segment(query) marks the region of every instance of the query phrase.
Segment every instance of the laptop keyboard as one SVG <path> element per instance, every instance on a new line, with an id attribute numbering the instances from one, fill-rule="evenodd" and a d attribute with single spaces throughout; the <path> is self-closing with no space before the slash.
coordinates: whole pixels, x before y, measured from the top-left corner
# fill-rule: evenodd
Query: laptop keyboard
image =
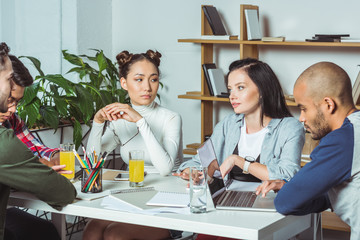
<path id="1" fill-rule="evenodd" d="M 249 192 L 241 191 L 243 192 L 235 191 L 227 191 L 224 195 L 224 197 L 219 201 L 218 205 L 222 206 L 237 207 L 252 207 L 255 201 L 257 196 L 255 193 L 256 192 Z"/>

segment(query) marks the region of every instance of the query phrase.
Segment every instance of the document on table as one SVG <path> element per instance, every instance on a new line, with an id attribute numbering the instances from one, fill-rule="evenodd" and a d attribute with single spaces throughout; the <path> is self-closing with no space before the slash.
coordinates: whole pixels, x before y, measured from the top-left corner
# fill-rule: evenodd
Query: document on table
<path id="1" fill-rule="evenodd" d="M 153 206 L 159 206 L 178 207 L 188 207 L 190 202 L 190 197 L 188 193 L 185 193 L 169 192 L 160 191 L 155 194 L 155 196 L 150 199 L 146 204 L 146 205 Z"/>
<path id="2" fill-rule="evenodd" d="M 139 189 L 141 191 L 115 194 L 110 195 L 104 198 L 101 204 L 104 208 L 116 210 L 121 211 L 139 213 L 145 214 L 154 215 L 161 213 L 173 213 L 186 214 L 190 214 L 189 207 L 166 207 L 156 208 L 146 205 L 147 202 L 159 192 L 152 190 L 154 191 L 145 190 L 147 191 L 142 191 Z M 189 199 L 186 201 L 189 202 Z"/>

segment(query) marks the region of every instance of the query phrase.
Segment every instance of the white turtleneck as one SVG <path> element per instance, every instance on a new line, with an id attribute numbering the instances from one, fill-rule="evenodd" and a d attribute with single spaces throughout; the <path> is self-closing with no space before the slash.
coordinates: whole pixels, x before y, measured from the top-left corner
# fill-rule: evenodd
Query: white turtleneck
<path id="1" fill-rule="evenodd" d="M 109 153 L 122 143 L 124 146 L 120 147 L 120 154 L 125 163 L 129 164 L 129 151 L 139 149 L 144 150 L 144 157 L 145 165 L 153 165 L 163 176 L 169 174 L 172 170 L 176 170 L 183 160 L 182 147 L 182 121 L 180 115 L 161 106 L 154 102 L 146 106 L 132 106 L 143 118 L 135 123 L 129 122 L 122 119 L 110 122 L 106 128 L 104 134 L 102 134 L 105 123 L 100 124 L 93 122 L 87 145 L 87 149 L 91 149 L 94 147 L 96 152 L 103 152 L 105 151 Z M 139 134 L 132 138 L 137 132 L 137 127 L 139 130 Z M 130 138 L 131 140 L 127 142 Z"/>

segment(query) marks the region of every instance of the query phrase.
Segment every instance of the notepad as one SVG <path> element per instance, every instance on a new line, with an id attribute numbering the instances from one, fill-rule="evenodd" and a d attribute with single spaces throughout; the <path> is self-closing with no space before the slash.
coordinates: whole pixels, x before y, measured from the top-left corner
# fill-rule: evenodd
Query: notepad
<path id="1" fill-rule="evenodd" d="M 177 207 L 188 207 L 190 202 L 190 197 L 188 193 L 167 192 L 164 191 L 160 191 L 156 193 L 154 197 L 149 200 L 146 204 L 146 205 L 153 206 L 158 206 Z"/>

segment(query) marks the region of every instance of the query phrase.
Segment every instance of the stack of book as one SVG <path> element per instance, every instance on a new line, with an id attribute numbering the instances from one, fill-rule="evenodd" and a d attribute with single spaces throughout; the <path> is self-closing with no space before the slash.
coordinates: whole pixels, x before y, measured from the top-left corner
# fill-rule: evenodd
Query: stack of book
<path id="1" fill-rule="evenodd" d="M 311 39 L 307 39 L 304 41 L 311 42 L 341 42 L 341 39 L 344 37 L 350 37 L 350 34 L 315 34 Z"/>
<path id="2" fill-rule="evenodd" d="M 225 79 L 223 71 L 221 69 L 217 69 L 215 63 L 211 63 L 207 64 L 202 65 L 205 77 L 209 90 L 210 95 L 212 96 L 223 97 L 225 98 L 229 97 L 225 83 Z"/>

